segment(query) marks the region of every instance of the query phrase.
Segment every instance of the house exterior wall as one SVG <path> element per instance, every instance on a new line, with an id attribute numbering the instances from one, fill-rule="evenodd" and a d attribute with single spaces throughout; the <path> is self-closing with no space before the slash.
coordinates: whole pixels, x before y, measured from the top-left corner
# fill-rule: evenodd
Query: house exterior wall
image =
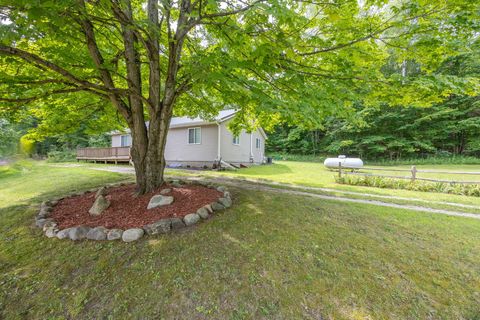
<path id="1" fill-rule="evenodd" d="M 250 163 L 250 155 L 252 152 L 254 163 L 262 163 L 264 154 L 264 138 L 258 129 L 251 134 L 243 130 L 242 130 L 239 136 L 239 145 L 234 145 L 233 140 L 234 136 L 228 128 L 229 121 L 226 121 L 220 124 L 221 136 L 221 156 L 224 161 L 234 163 L 242 163 L 246 164 Z M 261 145 L 259 149 L 256 149 L 256 138 L 261 139 Z"/>
<path id="2" fill-rule="evenodd" d="M 114 147 L 121 147 L 121 135 L 119 134 L 117 135 L 112 135 L 112 141 L 111 146 Z"/>
<path id="3" fill-rule="evenodd" d="M 262 163 L 265 155 L 265 142 L 266 142 L 264 137 L 258 129 L 256 131 L 252 132 L 252 152 L 253 158 L 255 163 Z M 260 144 L 259 148 L 256 148 L 256 141 L 257 137 L 260 141 Z"/>
<path id="4" fill-rule="evenodd" d="M 167 164 L 178 163 L 200 167 L 205 165 L 209 166 L 217 159 L 218 151 L 218 136 L 219 126 L 215 124 L 210 125 L 192 126 L 201 128 L 201 140 L 200 144 L 188 144 L 188 130 L 190 127 L 174 128 L 170 128 L 167 137 L 165 156 Z M 221 135 L 220 139 L 222 160 L 236 164 L 250 164 L 250 154 L 252 154 L 254 163 L 262 163 L 264 155 L 265 139 L 258 129 L 250 134 L 243 130 L 240 135 L 238 145 L 233 144 L 233 135 L 228 128 L 228 120 L 220 124 Z M 112 135 L 111 147 L 121 147 L 121 134 Z M 260 148 L 256 148 L 256 139 L 259 138 L 261 143 Z"/>
<path id="5" fill-rule="evenodd" d="M 188 144 L 188 131 L 189 127 L 177 128 L 170 128 L 167 137 L 165 155 L 166 162 L 183 162 L 192 163 L 196 162 L 200 163 L 209 162 L 213 162 L 217 156 L 217 150 L 218 132 L 217 125 L 207 125 L 203 126 L 200 126 L 201 130 L 201 139 L 200 144 Z"/>

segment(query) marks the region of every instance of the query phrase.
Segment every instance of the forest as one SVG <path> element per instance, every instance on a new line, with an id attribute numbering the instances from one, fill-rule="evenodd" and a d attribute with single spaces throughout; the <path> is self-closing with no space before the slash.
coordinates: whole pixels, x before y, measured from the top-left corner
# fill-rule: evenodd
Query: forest
<path id="1" fill-rule="evenodd" d="M 286 124 L 277 127 L 269 134 L 268 151 L 272 153 L 308 155 L 330 155 L 345 154 L 370 159 L 395 160 L 433 157 L 448 158 L 454 156 L 480 156 L 480 97 L 476 95 L 457 95 L 451 94 L 443 101 L 428 107 L 415 107 L 408 105 L 389 105 L 385 104 L 371 107 L 360 104 L 355 105 L 349 116 L 344 118 L 334 117 L 327 117 L 322 128 L 309 129 L 298 126 L 290 126 Z M 477 42 L 475 51 L 448 60 L 437 69 L 435 74 L 451 75 L 462 77 L 478 77 L 480 73 L 480 56 Z M 411 61 L 403 66 L 391 64 L 384 67 L 383 72 L 393 72 L 400 67 L 404 76 L 421 72 L 421 65 Z"/>

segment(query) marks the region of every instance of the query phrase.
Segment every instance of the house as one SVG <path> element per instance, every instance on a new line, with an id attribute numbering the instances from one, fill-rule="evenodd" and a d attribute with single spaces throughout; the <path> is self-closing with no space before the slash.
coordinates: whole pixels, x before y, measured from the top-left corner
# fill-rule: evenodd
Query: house
<path id="1" fill-rule="evenodd" d="M 172 117 L 166 143 L 165 158 L 168 166 L 212 167 L 220 159 L 235 166 L 242 165 L 261 164 L 264 160 L 266 135 L 262 127 L 250 133 L 243 130 L 236 137 L 228 128 L 228 124 L 236 114 L 234 109 L 221 111 L 217 117 L 211 121 L 204 120 L 200 118 L 178 117 Z M 97 161 L 115 161 L 116 154 L 120 153 L 125 154 L 124 150 L 131 146 L 132 140 L 129 131 L 121 132 L 115 132 L 111 134 L 112 138 L 111 147 L 116 152 L 108 154 L 108 159 L 89 159 Z M 77 159 L 87 159 L 77 154 Z"/>

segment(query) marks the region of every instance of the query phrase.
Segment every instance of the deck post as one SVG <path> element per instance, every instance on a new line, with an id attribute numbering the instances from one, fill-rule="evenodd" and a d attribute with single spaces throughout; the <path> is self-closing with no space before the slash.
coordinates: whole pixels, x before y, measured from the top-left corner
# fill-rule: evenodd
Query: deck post
<path id="1" fill-rule="evenodd" d="M 411 175 L 412 175 L 411 180 L 412 184 L 414 181 L 415 183 L 416 177 L 417 170 L 415 165 L 414 164 L 411 168 Z"/>

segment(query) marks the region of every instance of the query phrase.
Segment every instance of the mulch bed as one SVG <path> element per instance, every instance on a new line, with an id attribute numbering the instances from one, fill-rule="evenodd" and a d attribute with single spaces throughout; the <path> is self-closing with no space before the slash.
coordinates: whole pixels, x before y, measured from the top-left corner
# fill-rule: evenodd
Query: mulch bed
<path id="1" fill-rule="evenodd" d="M 176 188 L 170 185 L 165 185 L 154 192 L 140 196 L 135 196 L 135 185 L 126 185 L 124 186 L 108 188 L 106 197 L 111 203 L 110 207 L 99 216 L 92 216 L 88 212 L 95 200 L 95 192 L 89 192 L 83 195 L 71 197 L 60 200 L 53 210 L 50 217 L 54 219 L 58 225 L 60 229 L 63 229 L 80 225 L 86 225 L 91 227 L 102 226 L 110 229 L 115 228 L 125 229 L 132 228 L 140 228 L 145 225 L 155 222 L 161 219 L 177 217 L 182 219 L 186 214 L 194 213 L 201 207 L 216 201 L 223 194 L 217 190 L 198 185 L 185 185 L 180 188 Z M 159 193 L 161 189 L 171 188 L 173 191 L 165 195 L 174 196 L 174 201 L 172 204 L 148 210 L 147 206 L 152 196 Z"/>

